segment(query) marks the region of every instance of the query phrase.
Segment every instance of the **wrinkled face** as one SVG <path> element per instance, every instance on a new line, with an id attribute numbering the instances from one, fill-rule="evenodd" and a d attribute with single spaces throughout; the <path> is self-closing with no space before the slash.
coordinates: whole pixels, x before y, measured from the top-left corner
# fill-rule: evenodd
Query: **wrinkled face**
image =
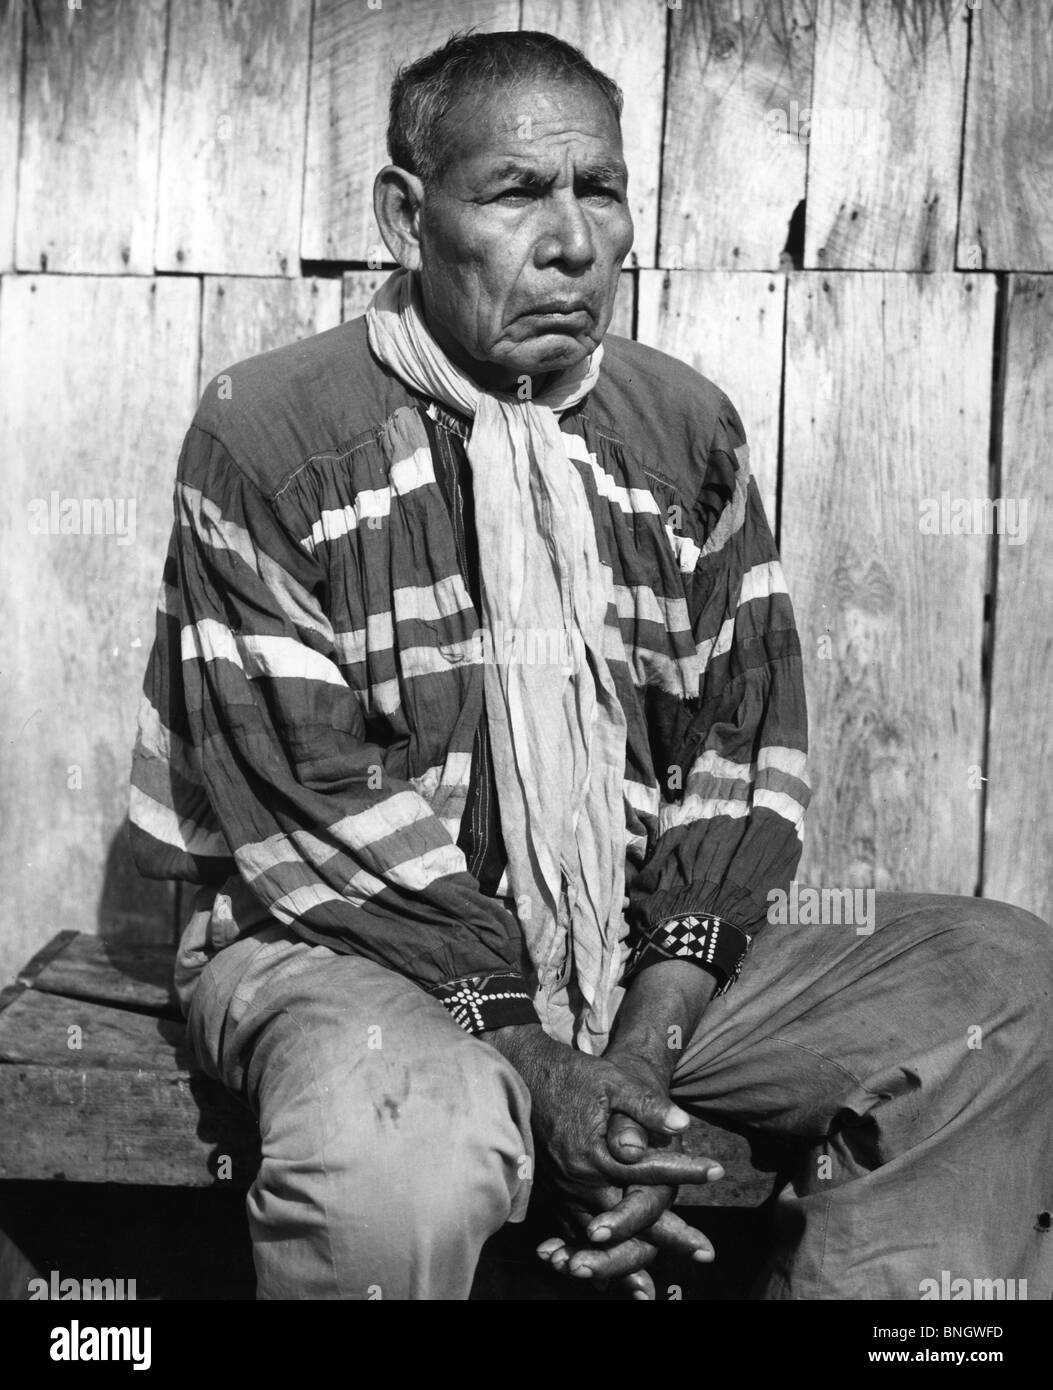
<path id="1" fill-rule="evenodd" d="M 428 190 L 420 220 L 421 275 L 425 312 L 431 330 L 448 354 L 486 386 L 508 386 L 520 378 L 568 368 L 585 359 L 601 341 L 610 321 L 620 267 L 633 241 L 633 227 L 626 196 L 627 179 L 617 119 L 602 94 L 588 83 L 543 81 L 481 96 L 456 107 L 443 124 L 451 155 L 438 187 Z"/>

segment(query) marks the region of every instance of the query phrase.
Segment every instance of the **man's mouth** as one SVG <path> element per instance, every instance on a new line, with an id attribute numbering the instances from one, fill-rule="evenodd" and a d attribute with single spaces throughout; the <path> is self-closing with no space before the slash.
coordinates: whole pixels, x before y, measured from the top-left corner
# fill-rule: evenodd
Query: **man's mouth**
<path id="1" fill-rule="evenodd" d="M 592 318 L 591 312 L 585 303 L 579 300 L 567 301 L 554 301 L 543 302 L 525 313 L 521 317 L 542 322 L 558 331 L 579 331 L 589 326 Z"/>

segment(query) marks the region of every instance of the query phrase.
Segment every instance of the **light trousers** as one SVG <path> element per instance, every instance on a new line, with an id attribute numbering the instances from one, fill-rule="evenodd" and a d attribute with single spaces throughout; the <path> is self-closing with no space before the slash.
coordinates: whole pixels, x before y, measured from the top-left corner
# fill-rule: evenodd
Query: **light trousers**
<path id="1" fill-rule="evenodd" d="M 1022 909 L 978 898 L 878 892 L 872 933 L 847 925 L 765 927 L 731 992 L 713 1000 L 678 1060 L 671 1091 L 679 1106 L 779 1149 L 786 1181 L 775 1203 L 775 1243 L 759 1296 L 775 1299 L 918 1300 L 965 1279 L 976 1297 L 1008 1296 L 1050 1299 L 1053 1285 L 1053 929 Z M 420 987 L 374 963 L 307 944 L 277 924 L 225 947 L 202 972 L 187 1017 L 191 1045 L 202 1067 L 245 1098 L 259 1118 L 263 1158 L 247 1204 L 261 1299 L 467 1299 L 482 1244 L 507 1221 L 523 1220 L 530 1196 L 533 1152 L 528 1091 L 515 1070 L 490 1046 L 468 1035 Z"/>

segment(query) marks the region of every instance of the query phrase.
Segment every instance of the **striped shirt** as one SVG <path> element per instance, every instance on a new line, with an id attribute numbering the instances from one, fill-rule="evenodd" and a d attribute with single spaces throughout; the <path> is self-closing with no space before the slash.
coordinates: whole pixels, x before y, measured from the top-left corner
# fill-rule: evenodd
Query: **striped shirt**
<path id="1" fill-rule="evenodd" d="M 232 937 L 275 918 L 308 940 L 364 956 L 414 979 L 471 1031 L 534 1020 L 531 969 L 508 890 L 483 701 L 483 664 L 503 642 L 483 636 L 466 442 L 471 424 L 412 392 L 373 359 L 362 319 L 232 367 L 207 386 L 180 455 L 169 544 L 133 762 L 130 843 L 142 873 L 209 886 L 240 906 L 217 932 L 193 918 L 181 956 L 201 966 Z M 605 652 L 627 721 L 623 824 L 611 830 L 624 844 L 631 955 L 625 980 L 657 958 L 693 959 L 730 984 L 752 937 L 764 924 L 771 890 L 787 890 L 800 858 L 802 820 L 808 800 L 806 715 L 799 641 L 789 598 L 735 408 L 717 388 L 677 360 L 611 335 L 594 392 L 560 420 L 569 458 L 584 479 L 602 560 L 614 574 Z"/>

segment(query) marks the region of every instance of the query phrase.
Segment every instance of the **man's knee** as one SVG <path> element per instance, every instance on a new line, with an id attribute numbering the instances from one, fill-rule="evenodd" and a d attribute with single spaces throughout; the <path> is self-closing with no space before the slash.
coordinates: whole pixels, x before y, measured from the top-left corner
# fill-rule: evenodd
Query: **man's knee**
<path id="1" fill-rule="evenodd" d="M 363 1060 L 346 1092 L 333 1102 L 332 1129 L 327 1148 L 331 1185 L 350 1210 L 374 1209 L 378 1203 L 401 1210 L 408 1225 L 425 1220 L 440 1226 L 446 1221 L 460 1222 L 469 1203 L 491 1213 L 497 1229 L 527 1199 L 533 1158 L 529 1121 L 529 1095 L 521 1078 L 493 1048 L 461 1033 L 414 1056 L 386 1058 L 379 1051 Z"/>
<path id="2" fill-rule="evenodd" d="M 1001 982 L 1000 994 L 1004 997 L 1006 1016 L 1020 1042 L 1030 1048 L 1041 1048 L 1048 1052 L 1053 1041 L 1053 928 L 1033 914 L 1017 906 L 995 900 L 979 899 L 973 911 L 973 929 L 975 948 L 992 980 Z"/>
<path id="3" fill-rule="evenodd" d="M 408 1012 L 378 1016 L 374 1031 L 332 1017 L 330 1011 L 285 1014 L 269 1050 L 282 1049 L 278 1072 L 261 1078 L 260 1107 L 264 1161 L 249 1203 L 257 1240 L 302 1240 L 319 1248 L 341 1288 L 393 1283 L 393 1270 L 449 1263 L 469 1266 L 483 1241 L 509 1219 L 521 1219 L 529 1198 L 532 1163 L 528 1092 L 520 1076 L 492 1047 L 465 1034 L 425 998 L 422 1011 L 411 999 Z"/>

